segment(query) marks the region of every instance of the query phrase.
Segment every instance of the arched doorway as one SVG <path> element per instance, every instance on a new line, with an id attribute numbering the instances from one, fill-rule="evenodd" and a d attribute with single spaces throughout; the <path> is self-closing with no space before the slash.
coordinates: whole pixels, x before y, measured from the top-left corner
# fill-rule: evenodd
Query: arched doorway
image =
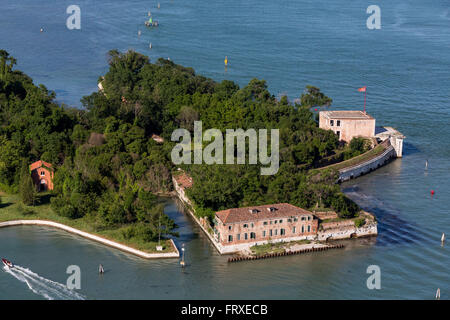
<path id="1" fill-rule="evenodd" d="M 48 185 L 46 180 L 45 179 L 41 179 L 40 182 L 39 187 L 39 191 L 46 191 L 48 189 Z"/>

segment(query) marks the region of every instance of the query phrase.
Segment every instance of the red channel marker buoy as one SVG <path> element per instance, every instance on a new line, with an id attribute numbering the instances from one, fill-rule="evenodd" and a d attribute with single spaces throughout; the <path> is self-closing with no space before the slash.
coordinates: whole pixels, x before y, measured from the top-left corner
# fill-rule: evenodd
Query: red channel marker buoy
<path id="1" fill-rule="evenodd" d="M 436 193 L 434 192 L 436 191 L 432 190 L 430 192 L 432 196 Z"/>

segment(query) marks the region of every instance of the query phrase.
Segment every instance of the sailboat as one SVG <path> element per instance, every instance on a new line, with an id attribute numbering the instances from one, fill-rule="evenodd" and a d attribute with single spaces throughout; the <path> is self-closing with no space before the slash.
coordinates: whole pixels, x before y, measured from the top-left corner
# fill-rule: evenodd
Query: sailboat
<path id="1" fill-rule="evenodd" d="M 145 22 L 145 25 L 148 27 L 157 27 L 159 26 L 159 22 L 157 21 L 153 21 L 153 19 L 151 16 L 148 21 Z"/>

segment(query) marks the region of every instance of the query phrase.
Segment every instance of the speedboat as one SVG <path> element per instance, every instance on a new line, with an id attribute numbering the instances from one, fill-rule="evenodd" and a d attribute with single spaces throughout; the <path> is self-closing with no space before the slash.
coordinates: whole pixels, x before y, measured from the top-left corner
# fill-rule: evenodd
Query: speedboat
<path id="1" fill-rule="evenodd" d="M 8 260 L 4 258 L 2 258 L 2 261 L 5 266 L 9 268 L 11 268 L 15 266 Z"/>

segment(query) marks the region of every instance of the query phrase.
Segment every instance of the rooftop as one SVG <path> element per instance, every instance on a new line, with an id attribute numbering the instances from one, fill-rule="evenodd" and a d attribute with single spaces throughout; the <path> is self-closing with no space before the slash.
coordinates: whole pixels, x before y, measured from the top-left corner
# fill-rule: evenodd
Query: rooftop
<path id="1" fill-rule="evenodd" d="M 184 172 L 180 173 L 182 174 L 174 175 L 174 179 L 175 179 L 177 183 L 182 189 L 189 188 L 193 185 L 193 181 L 191 177 L 189 175 Z"/>
<path id="2" fill-rule="evenodd" d="M 224 223 L 231 223 L 251 221 L 267 219 L 284 218 L 293 216 L 308 215 L 313 215 L 310 211 L 303 209 L 287 203 L 281 203 L 279 204 L 274 204 L 258 206 L 247 207 L 241 208 L 234 208 L 216 212 L 216 216 Z"/>
<path id="3" fill-rule="evenodd" d="M 335 111 L 321 111 L 327 118 L 334 119 L 352 119 L 359 120 L 370 119 L 374 119 L 369 114 L 362 112 L 364 111 L 355 110 L 343 111 L 337 110 Z"/>
<path id="4" fill-rule="evenodd" d="M 52 164 L 46 162 L 41 160 L 35 162 L 30 165 L 30 171 L 32 171 L 38 168 L 45 167 L 49 169 L 52 169 Z"/>

